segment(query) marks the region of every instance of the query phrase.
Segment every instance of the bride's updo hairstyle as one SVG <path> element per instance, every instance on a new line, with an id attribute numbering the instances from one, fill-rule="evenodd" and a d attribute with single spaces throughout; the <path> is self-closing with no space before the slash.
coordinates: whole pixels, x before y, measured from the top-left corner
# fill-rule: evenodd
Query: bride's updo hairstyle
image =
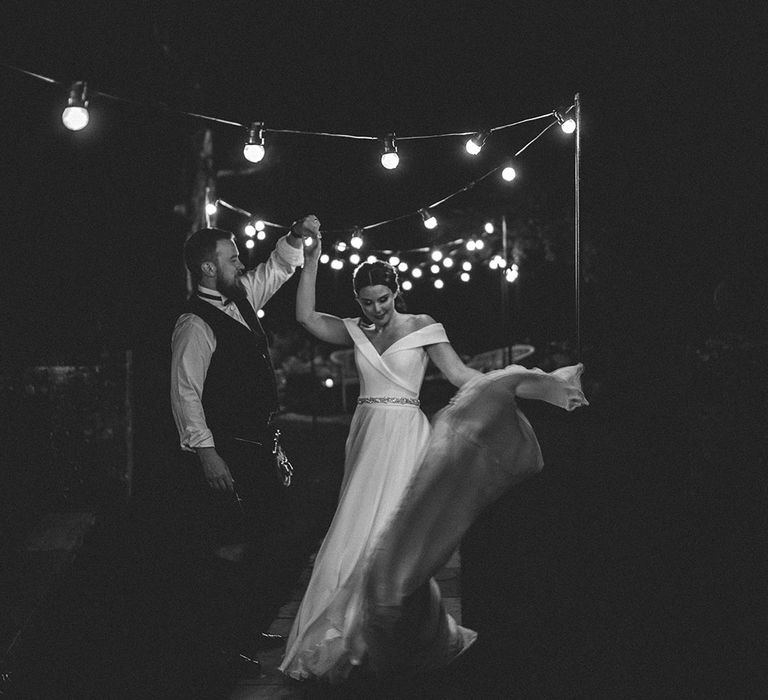
<path id="1" fill-rule="evenodd" d="M 356 267 L 353 273 L 353 288 L 356 296 L 364 287 L 381 285 L 387 287 L 396 295 L 395 300 L 395 309 L 400 312 L 405 312 L 405 303 L 400 292 L 398 274 L 396 268 L 387 262 L 379 260 L 369 262 L 363 262 Z"/>

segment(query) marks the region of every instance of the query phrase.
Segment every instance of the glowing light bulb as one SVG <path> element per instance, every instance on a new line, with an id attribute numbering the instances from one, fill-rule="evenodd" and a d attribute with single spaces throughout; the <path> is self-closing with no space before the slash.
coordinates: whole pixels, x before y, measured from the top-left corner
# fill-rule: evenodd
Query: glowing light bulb
<path id="1" fill-rule="evenodd" d="M 472 136 L 466 143 L 465 147 L 468 153 L 472 155 L 477 155 L 481 150 L 490 133 L 489 131 L 481 131 Z"/>
<path id="2" fill-rule="evenodd" d="M 257 232 L 256 237 L 259 241 L 262 241 L 266 239 L 266 232 L 263 230 Z"/>
<path id="3" fill-rule="evenodd" d="M 62 122 L 69 130 L 78 131 L 86 127 L 89 121 L 89 112 L 85 107 L 75 106 L 67 106 L 62 113 Z"/>
<path id="4" fill-rule="evenodd" d="M 454 263 L 453 259 L 449 257 L 447 257 L 443 259 L 442 263 L 444 267 L 448 269 L 453 267 Z"/>
<path id="5" fill-rule="evenodd" d="M 349 257 L 349 262 L 354 265 L 358 265 L 359 264 L 361 259 L 359 255 L 356 253 L 352 253 Z"/>
<path id="6" fill-rule="evenodd" d="M 414 278 L 418 278 L 422 277 L 423 272 L 422 272 L 421 268 L 417 267 L 413 268 L 413 269 L 411 273 Z"/>
<path id="7" fill-rule="evenodd" d="M 489 262 L 488 265 L 490 269 L 494 270 L 498 268 L 498 262 L 496 258 L 492 258 Z"/>
<path id="8" fill-rule="evenodd" d="M 436 250 L 432 251 L 431 256 L 432 260 L 436 262 L 440 261 L 443 257 L 443 253 L 439 250 Z"/>
<path id="9" fill-rule="evenodd" d="M 87 84 L 84 82 L 75 82 L 71 87 L 69 92 L 67 104 L 62 113 L 62 121 L 65 127 L 73 131 L 77 131 L 81 130 L 87 126 L 89 119 L 87 92 Z"/>
<path id="10" fill-rule="evenodd" d="M 320 262 L 323 264 L 328 264 L 330 258 L 328 254 L 323 253 L 320 257 Z"/>
<path id="11" fill-rule="evenodd" d="M 251 237 L 255 236 L 256 232 L 256 228 L 255 227 L 252 223 L 249 223 L 245 225 L 244 230 L 246 236 Z"/>
<path id="12" fill-rule="evenodd" d="M 462 269 L 467 272 L 471 270 L 472 268 L 472 263 L 468 261 L 464 261 L 462 264 Z"/>
<path id="13" fill-rule="evenodd" d="M 213 202 L 208 202 L 205 206 L 205 211 L 208 216 L 212 216 L 216 214 L 217 210 L 216 204 Z"/>
<path id="14" fill-rule="evenodd" d="M 397 267 L 398 266 L 400 262 L 400 258 L 398 256 L 394 255 L 389 257 L 389 264 L 393 266 L 393 267 Z"/>
<path id="15" fill-rule="evenodd" d="M 467 272 L 462 272 L 460 276 L 460 280 L 463 282 L 469 282 L 470 280 L 470 274 Z"/>
<path id="16" fill-rule="evenodd" d="M 501 174 L 503 179 L 508 182 L 510 182 L 514 180 L 516 176 L 516 172 L 513 166 L 508 166 L 503 169 Z"/>
<path id="17" fill-rule="evenodd" d="M 260 318 L 264 318 L 265 314 L 265 313 L 262 308 L 257 311 L 257 317 Z"/>
<path id="18" fill-rule="evenodd" d="M 336 244 L 336 248 L 339 252 L 343 252 L 347 249 L 347 245 L 345 241 L 338 241 Z"/>
<path id="19" fill-rule="evenodd" d="M 333 378 L 329 377 L 325 379 L 323 383 L 326 388 L 333 388 L 334 384 L 334 382 Z"/>
<path id="20" fill-rule="evenodd" d="M 341 270 L 343 267 L 343 262 L 339 259 L 334 259 L 331 263 L 330 265 L 332 269 L 337 270 Z"/>
<path id="21" fill-rule="evenodd" d="M 397 148 L 395 142 L 395 136 L 392 132 L 382 139 L 383 149 L 381 157 L 381 163 L 384 168 L 391 170 L 397 168 L 399 164 L 399 157 L 397 153 Z"/>
<path id="22" fill-rule="evenodd" d="M 507 283 L 512 283 L 518 278 L 519 274 L 518 270 L 512 268 L 506 269 L 505 276 Z"/>
<path id="23" fill-rule="evenodd" d="M 246 142 L 243 149 L 243 154 L 246 159 L 251 162 L 256 163 L 260 162 L 265 156 L 265 152 L 263 126 L 263 122 L 253 122 L 249 128 Z"/>
<path id="24" fill-rule="evenodd" d="M 570 118 L 562 122 L 561 128 L 564 133 L 569 134 L 573 133 L 576 128 L 576 121 Z"/>
<path id="25" fill-rule="evenodd" d="M 475 244 L 476 251 L 477 250 L 482 250 L 484 247 L 484 243 L 482 240 L 478 239 Z"/>
<path id="26" fill-rule="evenodd" d="M 256 231 L 264 231 L 265 229 L 265 222 L 262 220 L 258 220 L 254 222 L 254 226 Z"/>
<path id="27" fill-rule="evenodd" d="M 422 217 L 424 226 L 428 229 L 434 229 L 437 225 L 437 221 L 435 217 L 429 213 L 429 212 L 426 208 L 422 208 L 419 212 Z"/>
<path id="28" fill-rule="evenodd" d="M 245 241 L 245 247 L 249 249 L 253 249 L 255 245 L 255 243 L 253 239 L 250 238 Z"/>
<path id="29" fill-rule="evenodd" d="M 360 249 L 363 245 L 363 237 L 359 234 L 354 234 L 350 240 L 350 245 L 356 249 Z"/>
<path id="30" fill-rule="evenodd" d="M 440 271 L 440 266 L 436 264 L 432 264 L 430 268 L 431 273 L 434 274 L 438 274 Z"/>
<path id="31" fill-rule="evenodd" d="M 433 284 L 436 289 L 441 289 L 444 287 L 444 283 L 442 279 L 435 279 Z"/>
<path id="32" fill-rule="evenodd" d="M 468 251 L 474 251 L 476 248 L 476 242 L 472 239 L 470 239 L 466 241 L 465 246 Z"/>
<path id="33" fill-rule="evenodd" d="M 366 260 L 366 262 L 371 263 L 378 261 L 375 255 L 369 255 Z"/>
<path id="34" fill-rule="evenodd" d="M 491 222 L 486 222 L 484 226 L 485 233 L 490 234 L 494 232 L 495 228 L 493 223 Z"/>
<path id="35" fill-rule="evenodd" d="M 410 291 L 413 287 L 412 281 L 408 280 L 404 280 L 401 285 L 402 289 L 406 291 Z"/>
<path id="36" fill-rule="evenodd" d="M 398 265 L 397 267 L 400 272 L 406 272 L 409 268 L 408 264 L 404 261 L 401 261 Z"/>

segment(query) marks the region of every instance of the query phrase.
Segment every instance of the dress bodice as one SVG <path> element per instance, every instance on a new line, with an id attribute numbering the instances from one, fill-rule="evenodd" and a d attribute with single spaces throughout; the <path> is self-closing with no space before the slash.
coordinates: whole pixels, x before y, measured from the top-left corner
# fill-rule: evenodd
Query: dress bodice
<path id="1" fill-rule="evenodd" d="M 435 322 L 402 337 L 380 354 L 358 325 L 358 319 L 344 319 L 345 325 L 354 343 L 355 349 L 355 359 L 360 381 L 360 397 L 402 397 L 413 399 L 418 397 L 428 362 L 428 356 L 423 346 L 448 341 L 443 325 Z"/>

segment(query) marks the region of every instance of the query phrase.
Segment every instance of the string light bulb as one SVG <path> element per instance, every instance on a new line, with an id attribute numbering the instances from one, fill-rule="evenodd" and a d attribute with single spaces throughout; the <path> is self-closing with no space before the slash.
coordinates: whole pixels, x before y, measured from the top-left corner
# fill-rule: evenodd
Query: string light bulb
<path id="1" fill-rule="evenodd" d="M 518 278 L 519 274 L 518 270 L 513 267 L 511 267 L 506 270 L 505 274 L 505 278 L 508 283 L 512 283 Z"/>
<path id="2" fill-rule="evenodd" d="M 250 238 L 245 241 L 245 247 L 248 249 L 253 249 L 255 244 L 254 239 Z"/>
<path id="3" fill-rule="evenodd" d="M 554 115 L 563 132 L 567 134 L 571 134 L 575 131 L 576 127 L 576 123 L 574 119 L 570 118 L 566 118 L 562 113 L 556 110 L 554 111 Z"/>
<path id="4" fill-rule="evenodd" d="M 453 267 L 454 263 L 453 259 L 449 257 L 445 257 L 442 261 L 443 266 L 448 269 L 449 268 Z"/>
<path id="5" fill-rule="evenodd" d="M 472 268 L 472 263 L 468 261 L 464 261 L 462 264 L 462 268 L 465 272 L 469 272 Z"/>
<path id="6" fill-rule="evenodd" d="M 431 265 L 430 270 L 433 274 L 438 274 L 440 271 L 440 267 L 436 263 Z"/>
<path id="7" fill-rule="evenodd" d="M 264 318 L 265 314 L 264 310 L 263 309 L 259 309 L 257 312 L 257 317 L 261 319 L 262 318 Z"/>
<path id="8" fill-rule="evenodd" d="M 425 208 L 419 209 L 419 213 L 422 217 L 424 226 L 428 229 L 434 229 L 437 225 L 437 219 Z"/>
<path id="9" fill-rule="evenodd" d="M 361 256 L 356 253 L 352 253 L 349 257 L 349 262 L 353 265 L 357 265 L 359 264 L 361 259 L 360 257 Z"/>
<path id="10" fill-rule="evenodd" d="M 444 282 L 443 280 L 438 278 L 439 279 L 435 279 L 433 283 L 435 288 L 438 289 L 442 289 L 444 286 Z"/>
<path id="11" fill-rule="evenodd" d="M 217 206 L 215 202 L 208 201 L 205 206 L 205 211 L 206 215 L 210 216 L 214 216 L 217 212 Z"/>
<path id="12" fill-rule="evenodd" d="M 431 253 L 431 259 L 436 262 L 439 262 L 443 257 L 443 253 L 439 250 L 433 250 Z"/>
<path id="13" fill-rule="evenodd" d="M 343 267 L 343 262 L 339 259 L 334 259 L 330 264 L 331 268 L 335 270 L 341 270 Z"/>
<path id="14" fill-rule="evenodd" d="M 484 247 L 484 243 L 482 239 L 478 239 L 475 243 L 475 249 L 478 250 L 482 250 Z"/>
<path id="15" fill-rule="evenodd" d="M 482 149 L 491 131 L 479 131 L 469 139 L 468 139 L 465 145 L 466 151 L 471 155 L 477 155 Z"/>
<path id="16" fill-rule="evenodd" d="M 460 276 L 460 280 L 465 283 L 470 281 L 470 277 L 471 278 L 469 273 L 465 271 L 466 272 L 462 272 Z"/>
<path id="17" fill-rule="evenodd" d="M 485 233 L 490 234 L 494 233 L 495 228 L 493 223 L 491 222 L 486 222 L 484 226 Z"/>
<path id="18" fill-rule="evenodd" d="M 254 225 L 255 229 L 257 232 L 266 230 L 265 229 L 265 222 L 262 220 L 255 220 Z"/>
<path id="19" fill-rule="evenodd" d="M 67 105 L 62 113 L 62 121 L 65 127 L 73 131 L 79 131 L 86 127 L 89 121 L 87 89 L 87 83 L 82 81 L 77 81 L 71 86 L 68 97 Z"/>
<path id="20" fill-rule="evenodd" d="M 389 259 L 388 263 L 394 267 L 396 267 L 401 263 L 400 258 L 396 255 L 392 255 Z"/>
<path id="21" fill-rule="evenodd" d="M 473 239 L 468 239 L 465 244 L 466 249 L 471 252 L 471 251 L 475 251 L 476 247 L 476 241 Z"/>
<path id="22" fill-rule="evenodd" d="M 384 168 L 390 170 L 397 168 L 399 164 L 399 157 L 397 153 L 397 148 L 395 142 L 395 137 L 394 133 L 391 133 L 382 138 L 382 148 L 381 163 Z"/>
<path id="23" fill-rule="evenodd" d="M 409 280 L 404 280 L 401 285 L 402 289 L 405 291 L 410 291 L 413 287 L 413 283 Z"/>
<path id="24" fill-rule="evenodd" d="M 243 149 L 243 154 L 246 159 L 253 163 L 258 163 L 265 157 L 265 144 L 262 122 L 253 122 L 249 128 L 246 142 Z"/>
<path id="25" fill-rule="evenodd" d="M 417 267 L 414 267 L 411 273 L 412 277 L 417 279 L 422 277 L 423 272 L 422 272 L 421 268 Z"/>
<path id="26" fill-rule="evenodd" d="M 366 262 L 371 263 L 373 263 L 377 261 L 377 260 L 376 256 L 371 254 L 366 258 Z"/>
<path id="27" fill-rule="evenodd" d="M 406 272 L 409 268 L 408 264 L 404 261 L 402 261 L 397 265 L 397 269 L 401 272 Z"/>
<path id="28" fill-rule="evenodd" d="M 354 232 L 350 240 L 350 244 L 353 248 L 358 249 L 362 248 L 364 242 L 362 235 L 362 230 L 358 228 Z"/>
<path id="29" fill-rule="evenodd" d="M 345 241 L 338 241 L 336 244 L 336 248 L 339 252 L 343 252 L 347 249 L 347 245 Z"/>
<path id="30" fill-rule="evenodd" d="M 256 238 L 260 241 L 262 241 L 266 239 L 266 234 L 265 230 L 258 230 L 257 228 Z"/>
<path id="31" fill-rule="evenodd" d="M 254 237 L 256 234 L 256 229 L 253 223 L 250 222 L 244 226 L 244 234 L 250 238 Z"/>
<path id="32" fill-rule="evenodd" d="M 516 177 L 516 171 L 514 167 L 510 166 L 507 166 L 503 168 L 501 175 L 504 180 L 508 182 L 513 181 Z"/>
<path id="33" fill-rule="evenodd" d="M 323 264 L 327 264 L 330 260 L 330 258 L 328 254 L 324 253 L 320 255 L 320 263 Z"/>

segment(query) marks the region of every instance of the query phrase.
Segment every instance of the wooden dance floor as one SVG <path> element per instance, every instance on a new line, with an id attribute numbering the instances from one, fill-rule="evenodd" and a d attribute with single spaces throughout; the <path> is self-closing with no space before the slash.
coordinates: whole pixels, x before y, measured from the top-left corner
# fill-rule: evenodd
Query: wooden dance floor
<path id="1" fill-rule="evenodd" d="M 301 699 L 313 696 L 313 691 L 318 689 L 304 686 L 314 686 L 318 684 L 305 684 L 288 680 L 277 669 L 282 657 L 283 648 L 260 653 L 262 668 L 260 677 L 241 678 L 229 700 Z M 460 576 L 460 559 L 457 551 L 436 577 L 440 586 L 447 611 L 459 622 L 461 621 Z M 269 631 L 278 634 L 287 636 L 309 578 L 311 567 L 307 567 L 290 601 L 283 607 Z"/>

